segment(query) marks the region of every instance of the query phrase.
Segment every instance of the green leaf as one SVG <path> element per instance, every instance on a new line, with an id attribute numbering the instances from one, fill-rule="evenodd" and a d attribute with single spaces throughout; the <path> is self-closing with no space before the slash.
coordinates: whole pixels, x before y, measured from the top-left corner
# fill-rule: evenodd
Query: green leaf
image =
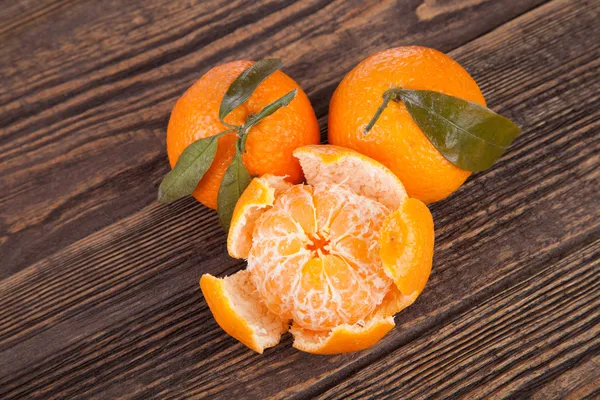
<path id="1" fill-rule="evenodd" d="M 278 59 L 264 59 L 257 62 L 241 73 L 229 87 L 222 100 L 219 112 L 219 117 L 221 121 L 234 109 L 248 100 L 259 85 L 267 78 L 283 66 L 283 62 Z"/>
<path id="2" fill-rule="evenodd" d="M 241 135 L 240 150 L 242 153 L 245 152 L 245 146 L 248 135 L 248 132 L 252 126 L 256 124 L 263 119 L 271 115 L 275 112 L 280 108 L 289 105 L 295 97 L 297 93 L 297 89 L 293 89 L 293 90 L 280 98 L 264 107 L 260 112 L 256 114 L 249 117 L 245 123 L 241 128 Z"/>
<path id="3" fill-rule="evenodd" d="M 217 210 L 221 226 L 228 232 L 235 205 L 243 192 L 249 184 L 252 178 L 242 162 L 242 157 L 239 151 L 237 151 L 226 171 L 219 188 L 217 203 Z"/>
<path id="4" fill-rule="evenodd" d="M 462 169 L 475 172 L 489 169 L 520 133 L 520 128 L 508 119 L 479 104 L 437 92 L 424 90 L 390 89 L 386 93 L 391 94 L 397 99 L 402 100 L 413 119 L 421 129 L 425 135 L 447 160 Z"/>
<path id="5" fill-rule="evenodd" d="M 217 137 L 221 135 L 218 135 L 198 140 L 189 145 L 181 154 L 175 166 L 163 179 L 160 185 L 158 195 L 158 201 L 161 203 L 169 203 L 188 195 L 191 195 L 198 183 L 212 163 L 217 149 Z"/>

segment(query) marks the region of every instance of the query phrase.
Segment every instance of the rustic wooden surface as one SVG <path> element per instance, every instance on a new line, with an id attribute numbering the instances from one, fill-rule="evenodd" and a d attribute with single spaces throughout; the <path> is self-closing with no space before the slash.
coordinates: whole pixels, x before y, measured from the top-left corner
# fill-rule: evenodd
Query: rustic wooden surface
<path id="1" fill-rule="evenodd" d="M 3 2 L 0 12 L 0 353 L 0 398 L 284 398 L 433 398 L 528 397 L 539 398 L 600 398 L 600 1 L 543 0 L 277 1 L 149 1 L 18 0 Z M 228 257 L 215 213 L 188 199 L 166 206 L 155 203 L 158 181 L 169 170 L 164 143 L 169 112 L 180 93 L 213 65 L 235 59 L 283 58 L 286 71 L 306 90 L 315 108 L 325 137 L 328 101 L 337 83 L 352 66 L 374 51 L 404 44 L 423 44 L 448 52 L 474 75 L 492 108 L 514 119 L 523 129 L 523 134 L 491 170 L 475 175 L 451 198 L 431 206 L 436 224 L 436 249 L 433 273 L 424 293 L 412 307 L 396 317 L 397 326 L 377 347 L 351 355 L 314 356 L 294 351 L 289 337 L 260 357 L 224 334 L 213 320 L 197 285 L 204 271 L 221 276 L 235 272 L 244 264 Z"/>

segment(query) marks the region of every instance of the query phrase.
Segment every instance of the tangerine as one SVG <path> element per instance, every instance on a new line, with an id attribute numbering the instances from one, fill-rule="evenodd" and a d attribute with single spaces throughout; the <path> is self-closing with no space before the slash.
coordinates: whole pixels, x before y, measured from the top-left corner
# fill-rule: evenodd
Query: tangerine
<path id="1" fill-rule="evenodd" d="M 291 322 L 295 348 L 313 353 L 326 354 L 361 350 L 376 343 L 394 326 L 393 315 L 413 302 L 422 291 L 430 274 L 433 250 L 433 220 L 427 207 L 419 200 L 409 198 L 400 180 L 388 169 L 378 162 L 351 150 L 329 145 L 310 145 L 297 148 L 293 154 L 298 158 L 307 180 L 307 184 L 292 185 L 279 176 L 267 175 L 254 179 L 241 196 L 234 211 L 228 238 L 228 251 L 234 257 L 248 259 L 248 268 L 222 280 L 205 274 L 199 284 L 216 320 L 225 331 L 258 352 L 276 344 Z"/>
<path id="2" fill-rule="evenodd" d="M 289 182 L 297 183 L 303 180 L 302 171 L 298 162 L 292 155 L 294 149 L 303 145 L 320 143 L 320 134 L 318 124 L 314 111 L 307 96 L 295 81 L 281 71 L 277 71 L 260 84 L 249 99 L 235 109 L 225 118 L 225 122 L 232 125 L 241 126 L 250 115 L 258 113 L 265 106 L 280 98 L 294 89 L 299 91 L 289 105 L 280 109 L 251 128 L 248 134 L 243 162 L 250 174 L 257 176 L 269 173 L 286 177 Z M 231 84 L 240 74 L 255 63 L 241 60 L 227 63 L 213 68 L 206 73 L 187 90 L 177 102 L 171 113 L 167 131 L 167 150 L 171 168 L 175 165 L 179 157 L 186 147 L 197 140 L 215 135 L 228 129 L 219 121 L 219 108 L 224 95 Z M 213 162 L 198 184 L 192 195 L 207 207 L 216 209 L 218 193 L 222 178 L 235 153 L 236 133 L 222 135 L 218 140 L 218 148 Z"/>
<path id="3" fill-rule="evenodd" d="M 426 203 L 438 201 L 448 196 L 462 185 L 471 173 L 457 167 L 444 158 L 422 132 L 401 102 L 390 102 L 368 134 L 363 132 L 382 102 L 382 95 L 386 90 L 395 87 L 417 90 L 429 90 L 439 92 L 485 105 L 485 100 L 477 84 L 467 71 L 450 57 L 434 49 L 416 46 L 409 46 L 389 49 L 374 54 L 361 62 L 345 76 L 335 91 L 330 103 L 328 127 L 328 143 L 353 149 L 384 164 L 401 179 L 409 195 Z"/>

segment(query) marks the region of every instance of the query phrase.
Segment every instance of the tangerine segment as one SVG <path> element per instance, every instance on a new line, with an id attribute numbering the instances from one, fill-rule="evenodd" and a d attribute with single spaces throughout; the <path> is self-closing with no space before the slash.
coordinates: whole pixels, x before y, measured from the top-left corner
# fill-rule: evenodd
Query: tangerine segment
<path id="1" fill-rule="evenodd" d="M 394 319 L 390 317 L 374 320 L 363 327 L 356 325 L 343 324 L 334 328 L 330 331 L 313 331 L 299 327 L 294 323 L 290 331 L 294 336 L 294 341 L 293 346 L 299 350 L 314 354 L 333 354 L 344 353 L 363 350 L 375 344 L 395 326 Z"/>
<path id="2" fill-rule="evenodd" d="M 313 190 L 311 186 L 305 185 L 295 185 L 281 195 L 276 201 L 276 206 L 284 210 L 290 215 L 299 223 L 306 235 L 313 236 L 317 229 L 317 221 L 316 210 L 313 201 Z"/>
<path id="3" fill-rule="evenodd" d="M 355 151 L 337 146 L 327 145 L 308 145 L 296 149 L 293 154 L 299 160 L 305 175 L 307 183 L 313 185 L 323 182 L 333 184 L 344 183 L 354 192 L 377 201 L 394 211 L 407 196 L 403 185 L 396 175 L 383 165 L 378 162 Z"/>
<path id="4" fill-rule="evenodd" d="M 379 232 L 384 220 L 389 213 L 386 207 L 379 203 L 361 196 L 348 196 L 346 200 L 329 227 L 331 253 L 341 256 L 358 270 L 362 278 L 369 277 L 376 289 L 378 294 L 386 292 L 390 283 L 386 278 L 382 268 L 379 253 Z"/>
<path id="5" fill-rule="evenodd" d="M 316 208 L 317 228 L 318 232 L 323 232 L 328 236 L 331 224 L 347 200 L 349 192 L 352 193 L 342 185 L 330 185 L 326 183 L 321 183 L 317 185 L 317 189 L 314 193 L 313 198 L 313 202 Z"/>
<path id="6" fill-rule="evenodd" d="M 313 257 L 312 252 L 306 249 L 306 242 L 309 240 L 299 224 L 290 216 L 281 209 L 274 207 L 261 214 L 257 221 L 253 236 L 252 246 L 248 256 L 248 270 L 251 274 L 251 278 L 267 308 L 284 319 L 292 319 L 292 290 L 298 283 L 299 278 L 296 273 Z"/>
<path id="7" fill-rule="evenodd" d="M 395 326 L 393 316 L 413 303 L 419 295 L 414 293 L 409 296 L 402 294 L 398 288 L 392 285 L 381 303 L 371 315 L 365 321 L 353 325 L 343 324 L 326 331 L 317 331 L 303 328 L 294 321 L 290 330 L 294 337 L 294 347 L 300 350 L 315 354 L 335 354 L 363 350 L 375 344 Z"/>
<path id="8" fill-rule="evenodd" d="M 288 323 L 282 320 L 276 315 L 268 311 L 261 302 L 251 282 L 247 271 L 240 271 L 233 275 L 221 279 L 207 274 L 203 275 L 200 281 L 200 286 L 209 307 L 216 321 L 224 331 L 258 353 L 263 353 L 264 349 L 276 345 L 280 340 L 281 335 L 287 331 Z"/>
<path id="9" fill-rule="evenodd" d="M 357 271 L 341 258 L 334 255 L 328 254 L 313 258 L 306 263 L 300 272 L 300 282 L 294 293 L 294 305 L 292 315 L 292 319 L 300 326 L 316 329 L 321 329 L 325 327 L 334 327 L 345 323 L 354 324 L 372 312 L 376 305 L 371 299 L 372 289 L 368 282 L 360 277 Z"/>
<path id="10" fill-rule="evenodd" d="M 394 281 L 402 294 L 418 296 L 425 286 L 431 271 L 434 242 L 434 227 L 432 215 L 426 205 L 419 200 L 410 198 L 399 209 L 388 216 L 381 229 L 380 244 L 380 255 L 385 271 Z"/>
<path id="11" fill-rule="evenodd" d="M 268 208 L 273 205 L 276 197 L 283 191 L 290 187 L 290 183 L 284 181 L 285 178 L 267 174 L 261 177 L 253 179 L 241 196 L 236 205 L 233 214 L 227 241 L 227 246 L 229 254 L 235 258 L 247 258 L 249 253 L 252 241 L 252 235 L 257 218 Z"/>
<path id="12" fill-rule="evenodd" d="M 252 244 L 248 259 L 248 269 L 266 307 L 284 319 L 294 319 L 300 326 L 316 330 L 329 329 L 344 323 L 352 324 L 365 319 L 381 302 L 392 283 L 383 270 L 379 252 L 379 230 L 389 212 L 385 206 L 369 198 L 355 193 L 344 185 L 317 183 L 314 187 L 307 185 L 296 185 L 282 193 L 271 208 L 263 212 L 257 220 L 252 237 Z"/>

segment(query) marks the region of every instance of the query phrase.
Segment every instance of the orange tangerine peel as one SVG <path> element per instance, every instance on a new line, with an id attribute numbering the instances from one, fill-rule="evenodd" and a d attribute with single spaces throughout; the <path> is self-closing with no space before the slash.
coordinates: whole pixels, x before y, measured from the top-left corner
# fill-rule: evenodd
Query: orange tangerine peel
<path id="1" fill-rule="evenodd" d="M 223 278 L 217 278 L 207 274 L 203 275 L 200 281 L 200 287 L 215 319 L 222 329 L 254 351 L 262 353 L 265 348 L 271 347 L 279 343 L 281 335 L 287 331 L 288 323 L 283 321 L 277 316 L 269 312 L 261 303 L 255 292 L 253 292 L 247 271 L 242 270 L 231 276 Z"/>
<path id="2" fill-rule="evenodd" d="M 414 302 L 423 289 L 431 271 L 434 230 L 431 214 L 423 202 L 408 197 L 400 180 L 388 169 L 378 162 L 349 149 L 328 145 L 310 145 L 296 149 L 294 153 L 303 169 L 308 184 L 291 185 L 284 182 L 283 178 L 267 175 L 254 179 L 240 198 L 235 208 L 228 238 L 228 252 L 234 257 L 248 259 L 248 268 L 232 276 L 221 279 L 206 275 L 202 277 L 201 288 L 218 323 L 225 331 L 257 352 L 277 344 L 291 322 L 295 348 L 315 354 L 332 354 L 361 350 L 373 345 L 394 327 L 394 315 Z"/>
<path id="3" fill-rule="evenodd" d="M 308 145 L 296 149 L 292 154 L 299 159 L 308 184 L 312 185 L 322 182 L 333 184 L 344 184 L 357 193 L 380 202 L 391 209 L 395 209 L 408 197 L 403 184 L 398 177 L 387 168 L 373 159 L 351 150 L 342 147 L 331 145 Z"/>
<path id="4" fill-rule="evenodd" d="M 431 271 L 434 240 L 434 223 L 430 212 L 426 205 L 417 199 L 409 198 L 394 212 L 388 216 L 380 232 L 380 254 L 383 266 L 387 275 L 393 279 L 397 287 L 403 294 L 418 296 L 424 288 Z"/>
<path id="5" fill-rule="evenodd" d="M 394 318 L 391 316 L 375 320 L 364 326 L 344 324 L 334 328 L 329 332 L 317 332 L 298 327 L 294 324 L 290 330 L 295 339 L 293 345 L 296 349 L 314 354 L 336 354 L 357 351 L 365 349 L 375 344 L 391 330 L 395 327 Z"/>

